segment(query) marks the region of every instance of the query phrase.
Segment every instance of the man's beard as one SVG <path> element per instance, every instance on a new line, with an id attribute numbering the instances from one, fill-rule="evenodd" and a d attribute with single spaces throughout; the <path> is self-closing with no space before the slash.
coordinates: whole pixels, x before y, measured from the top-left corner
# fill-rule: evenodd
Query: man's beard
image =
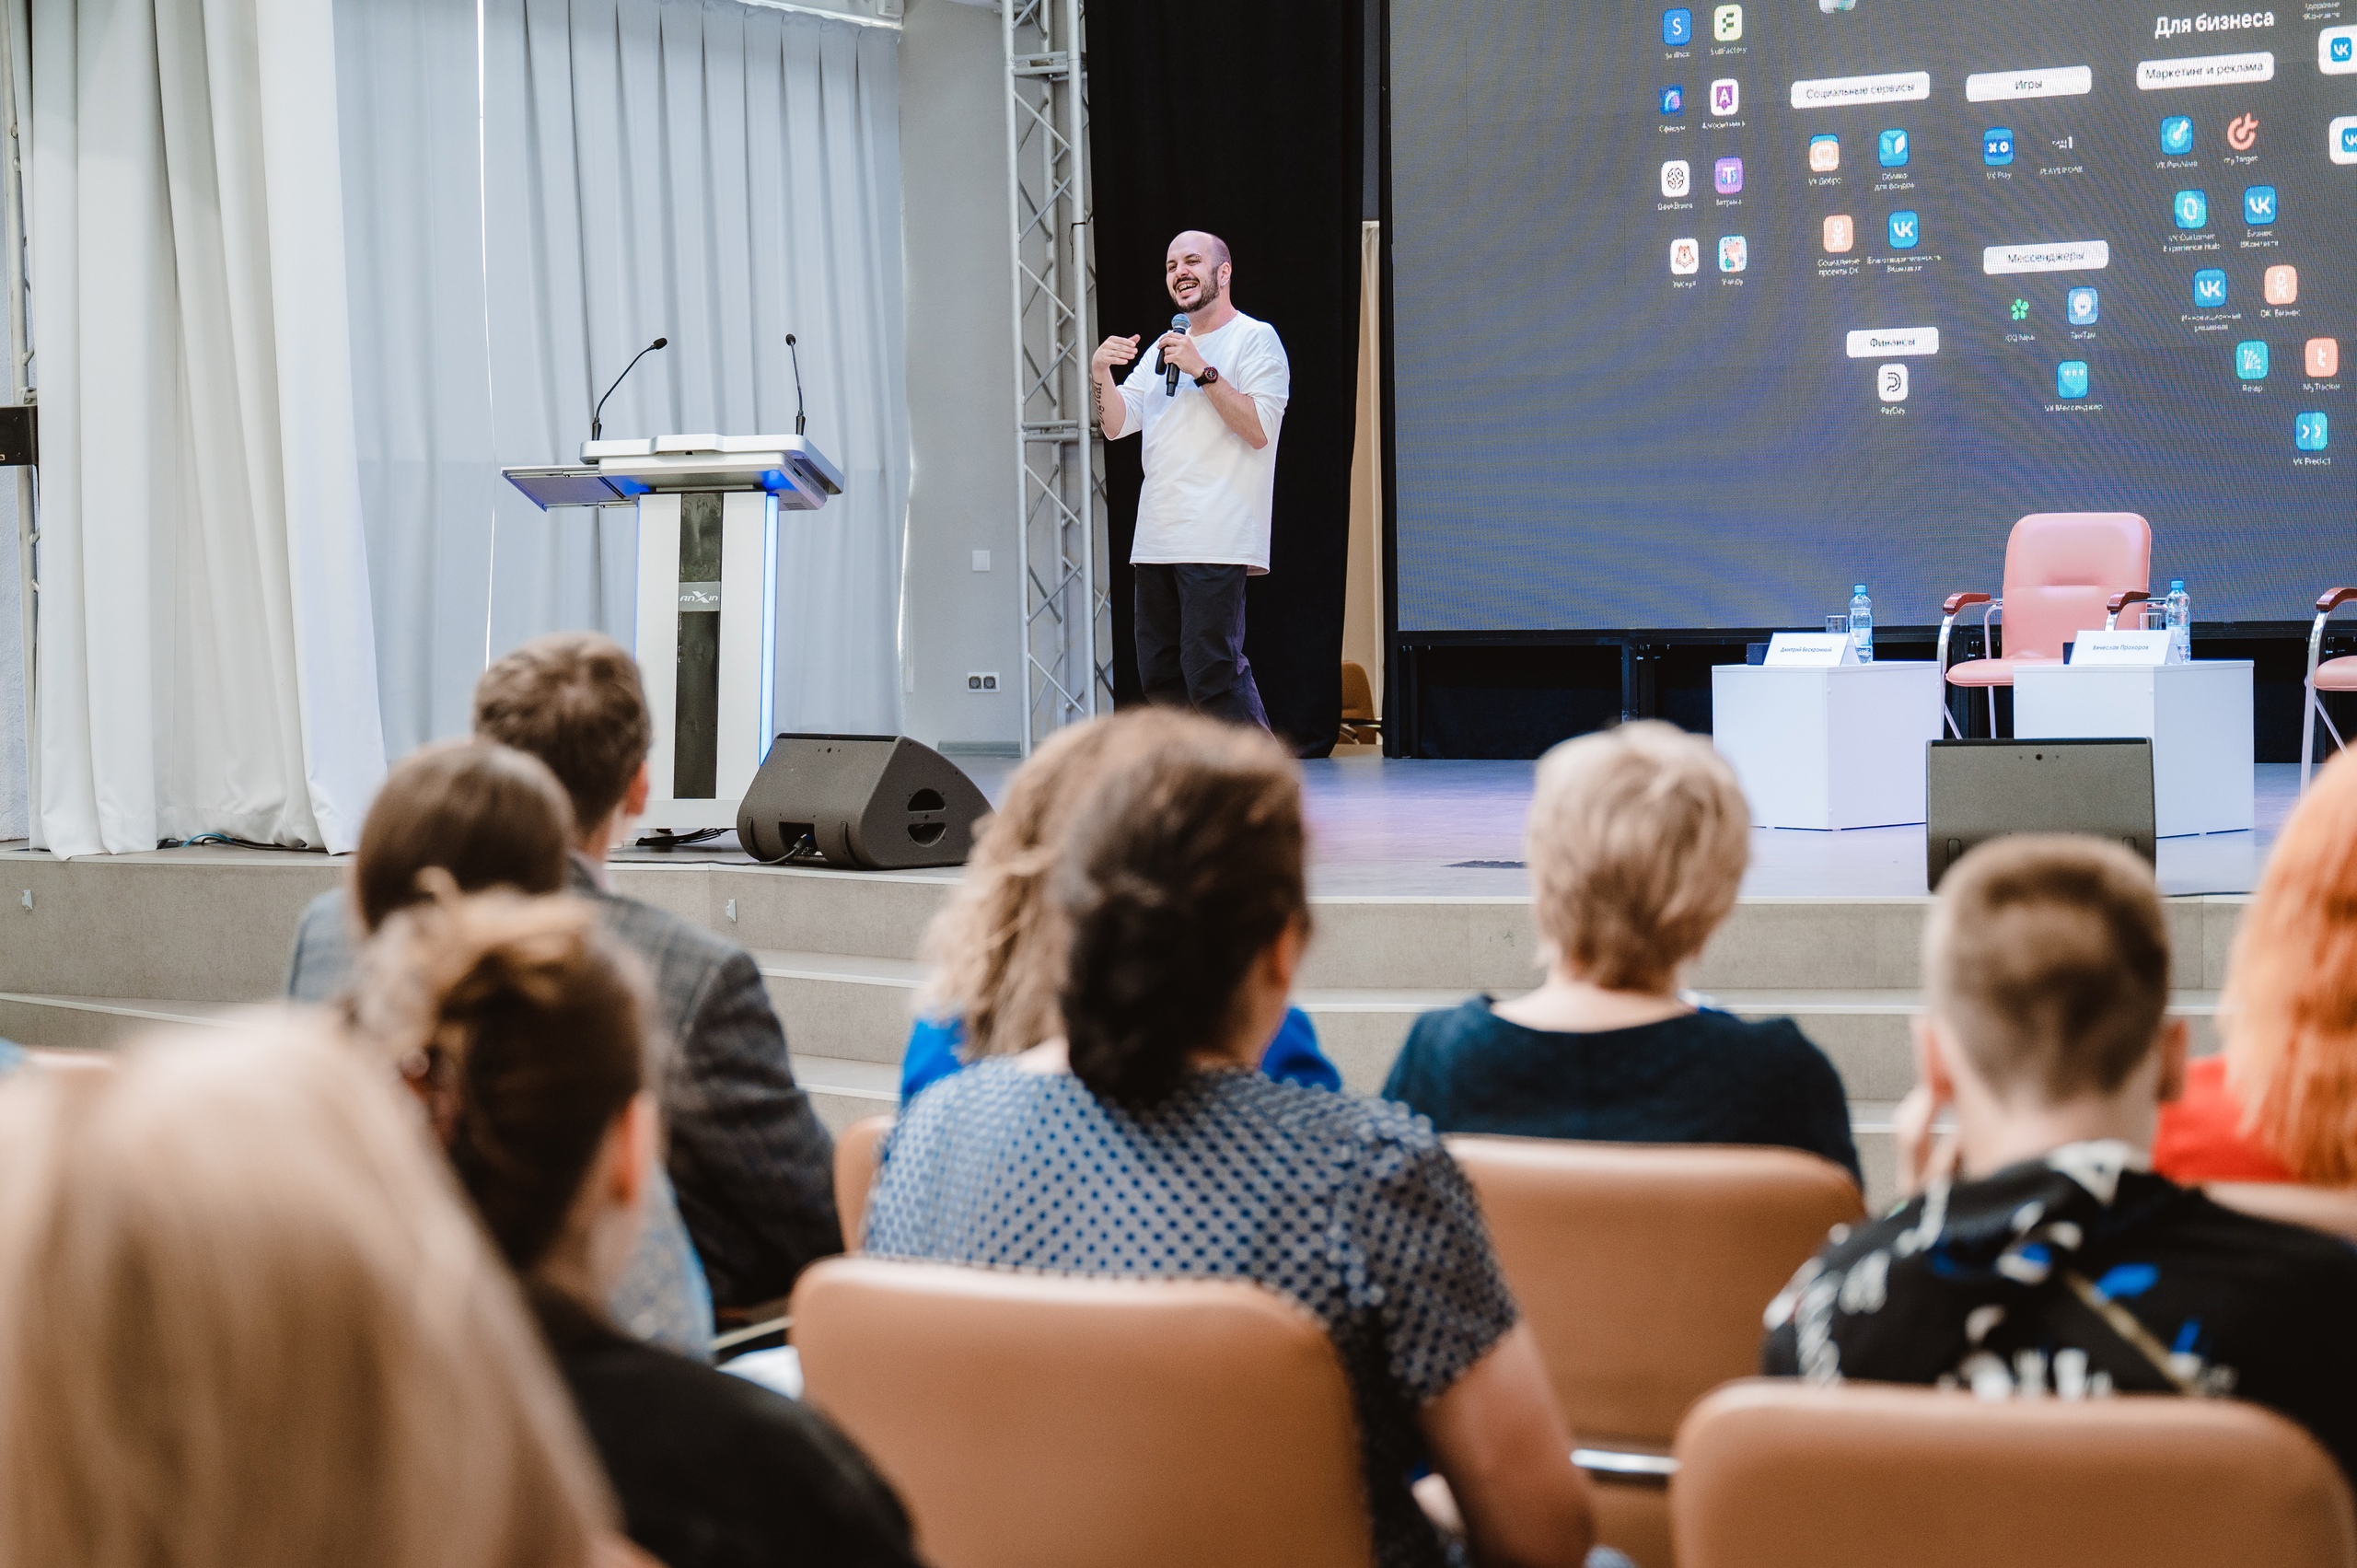
<path id="1" fill-rule="evenodd" d="M 1216 303 L 1220 296 L 1220 285 L 1215 273 L 1202 282 L 1202 292 L 1193 305 L 1187 305 L 1179 300 L 1177 290 L 1171 290 L 1172 300 L 1190 315 L 1207 309 Z"/>

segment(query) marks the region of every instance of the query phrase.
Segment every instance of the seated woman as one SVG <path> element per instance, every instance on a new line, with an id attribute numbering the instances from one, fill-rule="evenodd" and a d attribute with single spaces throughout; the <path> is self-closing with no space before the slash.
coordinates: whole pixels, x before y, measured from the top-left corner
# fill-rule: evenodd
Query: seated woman
<path id="1" fill-rule="evenodd" d="M 1484 995 L 1416 1021 L 1382 1092 L 1430 1118 L 1436 1131 L 1600 1141 L 1785 1145 L 1821 1156 L 1859 1175 L 1843 1086 L 1834 1067 L 1788 1018 L 1752 1023 L 1681 999 L 1677 978 L 1731 912 L 1748 857 L 1749 809 L 1733 772 L 1706 740 L 1649 720 L 1562 743 L 1539 761 L 1527 830 L 1527 853 L 1548 974 L 1539 989 L 1501 1005 Z"/>
<path id="2" fill-rule="evenodd" d="M 0 1562 L 75 1568 L 134 1563 L 159 1568 L 615 1568 L 638 1559 L 612 1534 L 610 1504 L 559 1384 L 506 1276 L 417 1135 L 414 1114 L 394 1087 L 321 1032 L 259 1020 L 191 1038 L 159 1037 L 122 1052 L 114 1073 L 14 1074 L 0 1090 L 0 1452 L 6 1455 Z"/>
<path id="3" fill-rule="evenodd" d="M 2189 1064 L 2183 1097 L 2164 1107 L 2153 1150 L 2154 1169 L 2179 1183 L 2295 1183 L 2335 1188 L 2357 1186 L 2357 764 L 2344 752 L 2324 766 L 2282 830 L 2234 941 L 2218 1016 L 2224 1051 Z"/>
<path id="4" fill-rule="evenodd" d="M 908 1520 L 889 1488 L 821 1415 L 763 1388 L 624 1336 L 600 1310 L 631 1254 L 641 1209 L 659 1167 L 656 1101 L 649 1090 L 644 987 L 634 958 L 600 930 L 594 908 L 572 898 L 531 899 L 499 890 L 468 897 L 449 893 L 390 916 L 366 955 L 349 1014 L 355 1037 L 401 1065 L 495 1246 L 515 1271 L 620 1499 L 629 1537 L 668 1568 L 746 1568 L 783 1562 L 913 1568 Z"/>
<path id="5" fill-rule="evenodd" d="M 1070 932 L 1058 1009 L 1066 1038 L 979 1063 L 935 1086 L 908 1108 L 884 1146 L 867 1243 L 877 1254 L 1017 1269 L 1239 1276 L 1285 1294 L 1326 1324 L 1353 1390 L 1377 1561 L 1387 1568 L 1443 1562 L 1442 1543 L 1409 1493 L 1410 1471 L 1426 1458 L 1451 1486 L 1480 1562 L 1578 1564 L 1592 1537 L 1588 1501 L 1534 1344 L 1506 1289 L 1468 1184 L 1427 1128 L 1393 1106 L 1271 1081 L 1253 1070 L 1282 1015 L 1307 932 L 1300 790 L 1292 762 L 1266 733 L 1155 709 L 1105 722 L 1107 758 L 1076 805 L 1051 892 Z"/>
<path id="6" fill-rule="evenodd" d="M 936 967 L 903 1053 L 900 1098 L 903 1107 L 926 1086 L 980 1057 L 1022 1051 L 1062 1033 L 1056 1001 L 1068 932 L 1048 890 L 1064 826 L 1104 765 L 1111 726 L 1095 722 L 1066 726 L 1042 744 L 1012 777 L 1004 804 L 984 822 L 962 881 L 925 933 L 924 954 Z M 1315 1027 L 1305 1012 L 1291 1006 L 1258 1062 L 1260 1072 L 1273 1079 L 1339 1090 L 1341 1075 L 1319 1050 Z"/>
<path id="7" fill-rule="evenodd" d="M 363 944 L 395 912 L 426 898 L 420 877 L 433 867 L 463 892 L 503 887 L 538 895 L 564 889 L 574 827 L 570 801 L 553 773 L 537 757 L 493 742 L 472 740 L 424 747 L 394 766 L 369 809 L 345 889 L 320 896 L 346 905 L 341 923 L 307 916 L 294 953 L 288 996 L 298 1002 L 326 1002 L 344 989 L 351 980 L 354 948 L 336 935 L 340 923 L 351 925 Z M 635 1251 L 607 1305 L 614 1318 L 636 1337 L 702 1357 L 714 1334 L 710 1289 L 668 1179 L 657 1173 Z"/>

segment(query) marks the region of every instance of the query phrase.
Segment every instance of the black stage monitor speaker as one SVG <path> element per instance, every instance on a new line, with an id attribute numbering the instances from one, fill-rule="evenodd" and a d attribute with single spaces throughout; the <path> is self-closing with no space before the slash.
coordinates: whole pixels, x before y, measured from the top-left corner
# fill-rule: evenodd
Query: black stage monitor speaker
<path id="1" fill-rule="evenodd" d="M 2012 832 L 2077 832 L 2122 842 L 2151 863 L 2155 859 L 2155 825 L 2151 741 L 2140 738 L 2028 740 L 1942 740 L 1929 743 L 1927 786 L 1927 882 L 1934 890 L 1951 865 L 1976 844 Z"/>
<path id="2" fill-rule="evenodd" d="M 894 869 L 964 864 L 970 854 L 975 823 L 991 810 L 981 792 L 957 766 L 933 749 L 906 737 L 807 734 L 780 734 L 741 802 L 737 830 L 743 848 L 760 862 L 821 861 L 830 865 L 865 869 Z"/>

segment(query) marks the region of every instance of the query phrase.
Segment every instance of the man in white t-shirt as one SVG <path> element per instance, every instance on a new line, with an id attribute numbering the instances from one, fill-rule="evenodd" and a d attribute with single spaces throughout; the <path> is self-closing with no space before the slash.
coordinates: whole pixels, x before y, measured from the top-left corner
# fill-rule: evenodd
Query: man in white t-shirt
<path id="1" fill-rule="evenodd" d="M 1179 372 L 1175 389 L 1137 336 L 1108 337 L 1092 357 L 1092 402 L 1106 438 L 1142 433 L 1144 478 L 1132 552 L 1136 648 L 1141 683 L 1149 701 L 1187 705 L 1213 716 L 1268 726 L 1245 651 L 1245 578 L 1269 571 L 1272 483 L 1280 424 L 1289 397 L 1289 363 L 1274 329 L 1237 310 L 1227 293 L 1233 269 L 1227 247 L 1217 236 L 1190 230 L 1172 240 L 1166 257 L 1166 287 L 1190 324 L 1164 334 L 1155 346 L 1161 360 Z M 1125 381 L 1116 381 L 1115 366 L 1136 361 Z"/>

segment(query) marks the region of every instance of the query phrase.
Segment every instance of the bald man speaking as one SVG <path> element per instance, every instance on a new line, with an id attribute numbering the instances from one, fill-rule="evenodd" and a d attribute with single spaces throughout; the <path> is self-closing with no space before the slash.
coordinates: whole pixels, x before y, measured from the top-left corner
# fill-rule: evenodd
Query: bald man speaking
<path id="1" fill-rule="evenodd" d="M 1166 256 L 1166 285 L 1188 328 L 1166 332 L 1155 345 L 1158 357 L 1179 372 L 1175 387 L 1135 336 L 1109 336 L 1092 355 L 1092 401 L 1098 424 L 1108 440 L 1141 433 L 1144 480 L 1132 551 L 1136 652 L 1141 683 L 1149 701 L 1187 705 L 1215 717 L 1268 727 L 1266 714 L 1244 651 L 1247 577 L 1269 571 L 1272 483 L 1280 423 L 1289 397 L 1289 363 L 1273 328 L 1237 310 L 1228 295 L 1234 268 L 1226 245 L 1215 235 L 1190 230 L 1172 240 Z M 1126 380 L 1116 382 L 1115 367 L 1133 362 Z"/>

